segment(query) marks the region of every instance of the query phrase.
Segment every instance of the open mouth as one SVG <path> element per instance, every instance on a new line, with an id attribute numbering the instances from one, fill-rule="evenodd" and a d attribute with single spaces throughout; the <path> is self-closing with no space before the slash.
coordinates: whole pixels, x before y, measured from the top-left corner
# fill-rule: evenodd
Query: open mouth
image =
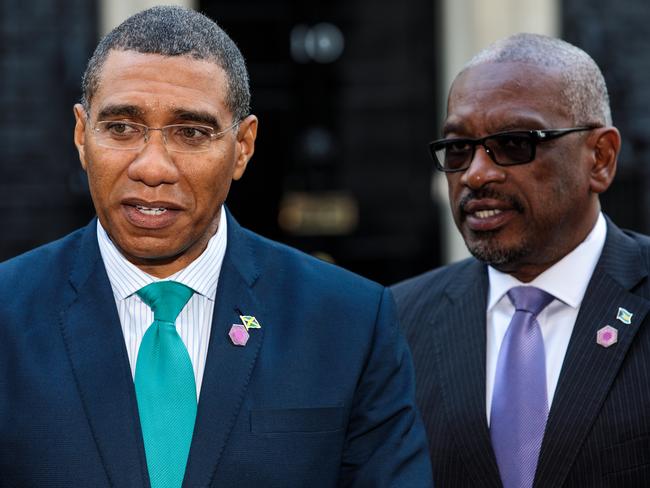
<path id="1" fill-rule="evenodd" d="M 165 228 L 177 222 L 183 213 L 183 208 L 175 203 L 164 201 L 155 201 L 147 202 L 140 199 L 126 199 L 121 202 L 123 214 L 130 223 L 136 227 L 140 228 L 153 230 Z"/>
<path id="2" fill-rule="evenodd" d="M 160 208 L 153 208 L 147 207 L 140 205 L 135 205 L 135 208 L 140 212 L 146 215 L 154 216 L 161 215 L 166 212 L 168 211 L 166 210 L 168 209 L 159 207 Z"/>
<path id="3" fill-rule="evenodd" d="M 475 211 L 473 214 L 476 218 L 481 219 L 485 219 L 496 216 L 497 215 L 501 213 L 502 213 L 502 211 L 498 209 L 491 209 L 489 210 L 483 210 Z"/>
<path id="4" fill-rule="evenodd" d="M 464 216 L 463 220 L 470 230 L 477 232 L 490 231 L 494 231 L 501 228 L 511 221 L 518 213 L 516 209 L 509 205 L 505 202 L 491 199 L 487 200 L 471 200 L 462 210 Z"/>

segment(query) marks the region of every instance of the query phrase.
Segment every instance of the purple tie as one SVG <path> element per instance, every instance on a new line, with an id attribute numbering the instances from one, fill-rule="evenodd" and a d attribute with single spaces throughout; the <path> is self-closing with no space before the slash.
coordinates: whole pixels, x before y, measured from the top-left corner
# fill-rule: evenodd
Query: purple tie
<path id="1" fill-rule="evenodd" d="M 492 443 L 504 488 L 531 488 L 533 483 L 548 413 L 544 343 L 537 316 L 555 297 L 537 288 L 528 286 L 520 286 L 511 289 L 507 294 L 516 309 L 508 328 L 499 352 L 493 396 L 491 407 L 490 428 Z"/>

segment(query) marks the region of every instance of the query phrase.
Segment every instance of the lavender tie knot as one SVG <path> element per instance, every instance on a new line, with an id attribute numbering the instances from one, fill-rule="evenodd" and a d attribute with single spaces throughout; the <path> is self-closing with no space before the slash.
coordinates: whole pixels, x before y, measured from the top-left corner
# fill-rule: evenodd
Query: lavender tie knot
<path id="1" fill-rule="evenodd" d="M 529 286 L 519 286 L 510 289 L 507 294 L 516 310 L 530 313 L 536 316 L 555 298 L 548 293 L 535 287 Z"/>
<path id="2" fill-rule="evenodd" d="M 491 409 L 490 428 L 492 443 L 504 488 L 532 488 L 548 412 L 544 342 L 537 316 L 555 297 L 537 288 L 529 286 L 520 286 L 512 289 L 507 293 L 516 310 L 512 317 L 499 351 Z"/>

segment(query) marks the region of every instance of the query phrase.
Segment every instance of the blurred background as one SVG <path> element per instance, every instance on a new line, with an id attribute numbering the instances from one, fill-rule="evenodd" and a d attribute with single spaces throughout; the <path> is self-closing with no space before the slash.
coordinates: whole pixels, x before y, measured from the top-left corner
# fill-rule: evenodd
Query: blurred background
<path id="1" fill-rule="evenodd" d="M 400 0 L 215 0 L 171 2 L 200 10 L 218 22 L 239 46 L 247 60 L 251 78 L 253 110 L 260 120 L 256 153 L 242 181 L 233 186 L 227 204 L 240 223 L 264 235 L 336 263 L 387 285 L 466 255 L 465 248 L 449 217 L 444 179 L 435 174 L 425 143 L 439 137 L 448 85 L 466 60 L 493 40 L 524 30 L 559 36 L 585 49 L 602 68 L 609 86 L 614 119 L 625 139 L 615 184 L 602 198 L 605 210 L 621 226 L 650 233 L 650 35 L 650 11 L 645 0 Z M 73 143 L 73 104 L 80 99 L 80 78 L 99 37 L 131 14 L 160 2 L 137 0 L 0 0 L 0 185 L 0 261 L 57 238 L 88 222 L 95 215 Z"/>

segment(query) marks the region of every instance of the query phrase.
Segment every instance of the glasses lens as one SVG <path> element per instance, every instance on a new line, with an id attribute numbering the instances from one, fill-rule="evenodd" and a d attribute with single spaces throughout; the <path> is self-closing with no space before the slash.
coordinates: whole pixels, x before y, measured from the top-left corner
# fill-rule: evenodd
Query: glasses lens
<path id="1" fill-rule="evenodd" d="M 461 139 L 454 139 L 433 144 L 431 148 L 434 153 L 436 159 L 441 167 L 445 171 L 456 171 L 467 168 L 471 162 L 474 146 L 471 140 Z"/>
<path id="2" fill-rule="evenodd" d="M 523 133 L 506 133 L 493 136 L 486 139 L 485 144 L 490 150 L 497 163 L 503 165 L 509 165 L 525 163 L 531 161 L 533 158 L 535 142 L 531 134 L 522 132 Z"/>
<path id="3" fill-rule="evenodd" d="M 211 127 L 192 125 L 173 125 L 164 127 L 166 141 L 169 150 L 180 152 L 200 152 L 208 150 L 211 146 L 211 142 L 214 137 L 214 131 Z"/>
<path id="4" fill-rule="evenodd" d="M 128 123 L 120 121 L 104 121 L 96 123 L 95 134 L 98 145 L 110 148 L 119 149 L 136 149 L 142 147 L 146 128 L 138 124 Z"/>
<path id="5" fill-rule="evenodd" d="M 155 128 L 148 128 L 141 124 L 119 121 L 101 121 L 95 125 L 95 135 L 97 144 L 104 147 L 121 150 L 141 150 L 145 144 L 147 131 L 162 130 L 167 149 L 176 152 L 202 152 L 210 149 L 212 139 L 216 136 L 212 127 L 192 125 L 174 125 L 166 126 L 161 129 Z"/>

